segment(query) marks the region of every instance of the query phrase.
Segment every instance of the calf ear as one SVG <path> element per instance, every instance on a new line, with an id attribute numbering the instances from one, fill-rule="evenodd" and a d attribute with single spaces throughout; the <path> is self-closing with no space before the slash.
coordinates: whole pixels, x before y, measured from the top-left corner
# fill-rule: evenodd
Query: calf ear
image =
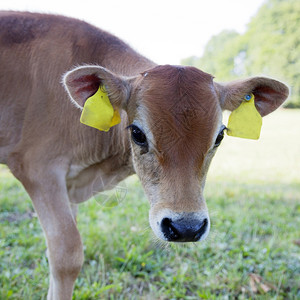
<path id="1" fill-rule="evenodd" d="M 129 97 L 130 93 L 130 86 L 128 82 L 123 78 L 100 66 L 82 66 L 74 69 L 66 73 L 63 77 L 63 84 L 69 95 L 72 101 L 78 107 L 82 109 L 87 99 L 96 93 L 100 85 L 104 85 L 110 101 L 115 108 L 119 109 L 124 107 Z"/>
<path id="2" fill-rule="evenodd" d="M 223 110 L 228 110 L 233 111 L 240 105 L 243 100 L 245 95 L 253 93 L 255 97 L 255 105 L 258 111 L 262 117 L 274 111 L 285 101 L 289 94 L 289 90 L 286 85 L 278 81 L 269 78 L 261 77 L 254 77 L 248 79 L 237 81 L 231 82 L 226 84 L 222 84 L 216 83 L 215 85 L 220 98 L 221 106 Z"/>

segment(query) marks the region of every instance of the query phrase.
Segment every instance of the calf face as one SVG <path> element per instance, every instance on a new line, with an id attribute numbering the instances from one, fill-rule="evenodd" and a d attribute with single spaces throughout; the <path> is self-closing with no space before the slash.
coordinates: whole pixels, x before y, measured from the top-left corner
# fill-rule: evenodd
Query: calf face
<path id="1" fill-rule="evenodd" d="M 233 110 L 237 108 L 246 94 L 254 93 L 256 108 L 263 117 L 281 105 L 288 95 L 288 89 L 280 82 L 266 78 L 258 77 L 223 85 L 214 82 L 212 76 L 192 67 L 170 66 L 158 66 L 134 77 L 128 78 L 121 77 L 101 67 L 93 66 L 86 66 L 77 68 L 67 73 L 63 80 L 71 97 L 78 107 L 82 108 L 87 98 L 96 92 L 100 84 L 105 85 L 111 102 L 115 109 L 126 111 L 120 126 L 129 130 L 128 136 L 131 142 L 132 160 L 134 168 L 143 186 L 151 205 L 149 217 L 150 225 L 157 237 L 167 241 L 178 242 L 193 242 L 202 240 L 209 234 L 210 222 L 208 212 L 203 193 L 207 172 L 211 161 L 223 137 L 225 127 L 222 123 L 222 110 L 226 109 Z"/>

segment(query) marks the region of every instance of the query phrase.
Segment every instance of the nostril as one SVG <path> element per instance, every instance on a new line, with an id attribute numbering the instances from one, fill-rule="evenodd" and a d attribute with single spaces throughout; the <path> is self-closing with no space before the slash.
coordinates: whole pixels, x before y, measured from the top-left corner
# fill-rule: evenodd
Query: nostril
<path id="1" fill-rule="evenodd" d="M 179 236 L 178 231 L 177 231 L 172 223 L 172 220 L 169 218 L 164 218 L 161 222 L 161 228 L 164 235 L 167 240 L 171 240 L 173 241 L 177 239 L 178 239 Z"/>
<path id="2" fill-rule="evenodd" d="M 161 222 L 161 225 L 164 226 L 169 226 L 171 222 L 171 219 L 167 218 L 163 218 Z"/>
<path id="3" fill-rule="evenodd" d="M 200 239 L 202 235 L 206 232 L 208 224 L 208 220 L 209 219 L 205 218 L 202 223 L 200 227 L 197 231 L 194 237 L 195 242 L 196 241 Z"/>

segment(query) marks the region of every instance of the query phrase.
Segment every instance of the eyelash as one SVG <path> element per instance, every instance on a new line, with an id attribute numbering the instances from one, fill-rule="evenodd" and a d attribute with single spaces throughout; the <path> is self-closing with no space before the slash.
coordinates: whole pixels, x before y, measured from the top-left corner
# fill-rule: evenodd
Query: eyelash
<path id="1" fill-rule="evenodd" d="M 222 124 L 221 130 L 218 135 L 215 142 L 214 148 L 215 148 L 219 147 L 224 137 L 224 131 L 227 130 L 227 127 L 223 125 Z"/>
<path id="2" fill-rule="evenodd" d="M 141 147 L 149 149 L 148 148 L 148 144 L 146 136 L 142 130 L 137 126 L 132 124 L 126 128 L 131 129 L 131 136 L 134 143 Z"/>

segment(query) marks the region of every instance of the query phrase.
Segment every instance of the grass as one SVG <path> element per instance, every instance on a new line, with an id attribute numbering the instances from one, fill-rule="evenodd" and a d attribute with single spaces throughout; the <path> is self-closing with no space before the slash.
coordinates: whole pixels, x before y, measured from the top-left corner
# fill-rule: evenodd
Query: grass
<path id="1" fill-rule="evenodd" d="M 149 205 L 140 185 L 135 177 L 131 177 L 120 186 L 127 188 L 127 196 L 117 205 L 103 205 L 99 197 L 80 205 L 78 224 L 85 246 L 85 262 L 74 289 L 74 299 L 300 299 L 300 249 L 296 242 L 300 240 L 300 172 L 300 110 L 281 110 L 264 119 L 263 131 L 260 141 L 251 141 L 226 137 L 214 160 L 209 173 L 205 194 L 210 211 L 212 226 L 209 238 L 203 243 L 180 245 L 159 243 L 153 236 L 148 224 L 148 213 Z M 40 226 L 29 199 L 20 184 L 10 174 L 6 167 L 0 165 L 0 299 L 46 299 L 48 280 L 48 265 L 45 253 L 46 247 Z"/>

